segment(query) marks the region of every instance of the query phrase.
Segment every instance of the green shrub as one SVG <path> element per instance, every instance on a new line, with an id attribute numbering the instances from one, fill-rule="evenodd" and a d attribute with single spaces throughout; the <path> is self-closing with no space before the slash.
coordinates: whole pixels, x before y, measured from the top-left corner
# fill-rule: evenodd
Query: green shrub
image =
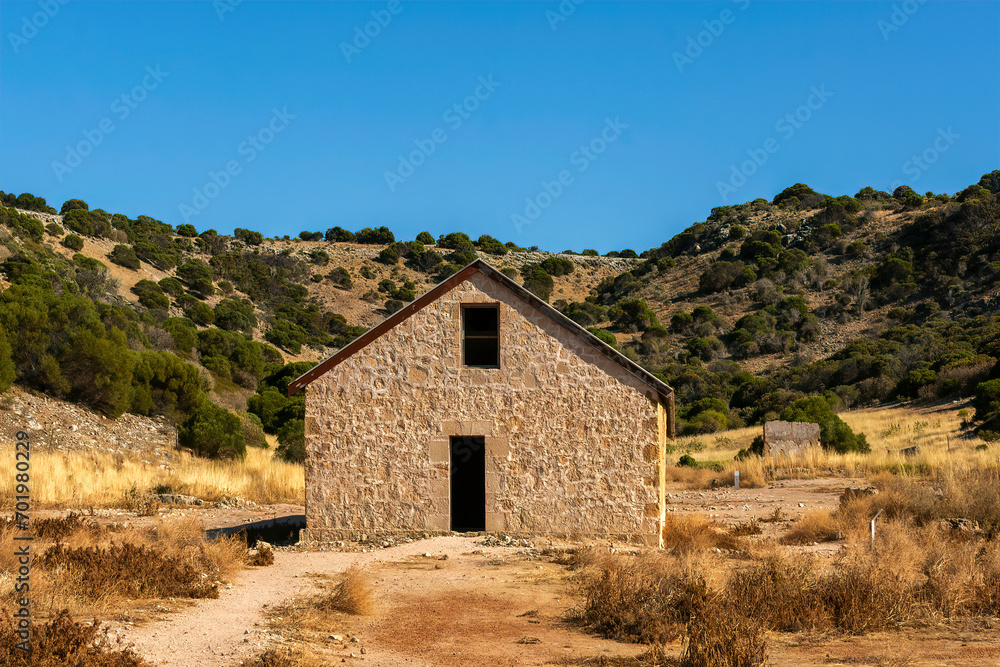
<path id="1" fill-rule="evenodd" d="M 253 305 L 248 299 L 226 298 L 220 301 L 214 309 L 215 318 L 214 323 L 220 329 L 231 331 L 240 331 L 248 334 L 252 332 L 257 323 L 257 318 L 255 314 Z"/>
<path id="2" fill-rule="evenodd" d="M 108 255 L 108 259 L 114 263 L 129 269 L 136 270 L 140 267 L 140 261 L 131 247 L 119 244 L 114 246 L 111 253 Z"/>
<path id="3" fill-rule="evenodd" d="M 89 211 L 89 206 L 85 201 L 77 199 L 71 199 L 64 202 L 60 210 L 60 214 L 65 214 L 72 210 L 80 209 L 84 211 Z"/>
<path id="4" fill-rule="evenodd" d="M 263 242 L 264 238 L 262 233 L 241 228 L 234 228 L 234 234 L 235 238 L 241 241 L 248 246 L 260 246 Z"/>
<path id="5" fill-rule="evenodd" d="M 164 292 L 173 296 L 179 296 L 184 293 L 184 286 L 179 280 L 173 277 L 167 277 L 160 280 L 158 284 Z"/>
<path id="6" fill-rule="evenodd" d="M 182 446 L 190 449 L 200 456 L 211 458 L 236 458 L 241 459 L 245 456 L 246 446 L 239 416 L 206 400 L 199 404 L 190 417 L 178 427 L 178 441 Z"/>
<path id="7" fill-rule="evenodd" d="M 399 259 L 399 254 L 392 246 L 382 249 L 379 254 L 377 261 L 387 265 L 394 265 L 398 263 Z"/>
<path id="8" fill-rule="evenodd" d="M 559 276 L 571 274 L 575 267 L 574 263 L 570 260 L 559 257 L 549 257 L 541 262 L 540 267 L 545 271 L 552 276 Z"/>
<path id="9" fill-rule="evenodd" d="M 327 242 L 351 242 L 355 241 L 355 234 L 338 226 L 326 230 L 324 237 Z"/>
<path id="10" fill-rule="evenodd" d="M 183 419 L 190 415 L 205 398 L 205 392 L 208 388 L 204 379 L 194 366 L 167 352 L 140 351 L 133 373 L 133 393 L 130 411 L 137 414 L 164 414 L 175 419 Z"/>
<path id="11" fill-rule="evenodd" d="M 341 289 L 348 290 L 353 287 L 353 283 L 349 270 L 343 267 L 338 267 L 327 274 L 327 278 L 337 287 Z M 374 276 L 369 267 L 366 266 L 361 269 L 364 276 L 366 268 L 373 278 Z"/>
<path id="12" fill-rule="evenodd" d="M 823 397 L 813 396 L 797 400 L 782 412 L 780 418 L 785 421 L 818 423 L 820 427 L 820 433 L 821 443 L 824 449 L 833 449 L 838 453 L 859 452 L 866 453 L 871 451 L 864 434 L 855 434 L 851 428 L 833 412 L 828 402 Z"/>
<path id="13" fill-rule="evenodd" d="M 170 303 L 169 299 L 164 293 L 162 288 L 156 283 L 152 281 L 143 279 L 137 282 L 130 290 L 139 297 L 139 303 L 149 309 L 165 309 L 169 307 Z"/>
<path id="14" fill-rule="evenodd" d="M 366 228 L 358 231 L 354 236 L 354 241 L 361 244 L 384 245 L 391 244 L 395 242 L 394 234 L 386 226 L 382 226 L 376 229 Z"/>
<path id="15" fill-rule="evenodd" d="M 522 270 L 522 274 L 524 278 L 523 286 L 544 301 L 548 301 L 554 288 L 554 282 L 551 276 L 543 269 L 537 265 L 526 265 Z"/>
<path id="16" fill-rule="evenodd" d="M 426 231 L 422 231 L 417 235 L 415 240 L 419 243 L 426 245 L 434 245 L 434 238 L 430 233 Z"/>
<path id="17" fill-rule="evenodd" d="M 62 245 L 67 248 L 74 251 L 78 251 L 82 250 L 84 246 L 84 242 L 82 238 L 75 234 L 68 234 L 61 242 Z"/>
<path id="18" fill-rule="evenodd" d="M 630 332 L 643 331 L 652 326 L 660 325 L 657 316 L 643 299 L 627 299 L 620 302 L 614 306 L 609 314 L 613 321 L 614 326 L 621 331 Z"/>
<path id="19" fill-rule="evenodd" d="M 181 224 L 176 227 L 176 231 L 177 235 L 187 238 L 194 238 L 198 236 L 198 233 L 195 227 L 191 224 Z"/>
<path id="20" fill-rule="evenodd" d="M 286 422 L 278 429 L 277 436 L 279 444 L 276 450 L 277 456 L 283 460 L 302 464 L 305 460 L 304 420 L 300 419 L 294 419 Z"/>

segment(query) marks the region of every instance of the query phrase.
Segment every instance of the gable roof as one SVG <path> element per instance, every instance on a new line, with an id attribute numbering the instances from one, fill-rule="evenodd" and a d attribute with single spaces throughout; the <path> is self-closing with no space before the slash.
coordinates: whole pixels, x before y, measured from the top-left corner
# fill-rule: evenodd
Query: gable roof
<path id="1" fill-rule="evenodd" d="M 673 390 L 665 383 L 569 318 L 540 298 L 483 260 L 478 258 L 465 267 L 429 290 L 306 372 L 288 385 L 288 395 L 292 395 L 399 324 L 478 272 L 513 292 L 519 297 L 579 338 L 584 343 L 620 366 L 655 392 L 664 402 L 673 395 Z"/>

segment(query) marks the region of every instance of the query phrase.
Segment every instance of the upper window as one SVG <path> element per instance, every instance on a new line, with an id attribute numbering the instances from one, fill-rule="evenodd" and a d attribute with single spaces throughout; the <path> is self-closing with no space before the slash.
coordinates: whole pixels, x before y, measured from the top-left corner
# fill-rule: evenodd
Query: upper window
<path id="1" fill-rule="evenodd" d="M 481 305 L 464 305 L 462 309 L 463 327 L 463 362 L 465 366 L 488 368 L 499 368 L 499 306 L 491 304 Z"/>

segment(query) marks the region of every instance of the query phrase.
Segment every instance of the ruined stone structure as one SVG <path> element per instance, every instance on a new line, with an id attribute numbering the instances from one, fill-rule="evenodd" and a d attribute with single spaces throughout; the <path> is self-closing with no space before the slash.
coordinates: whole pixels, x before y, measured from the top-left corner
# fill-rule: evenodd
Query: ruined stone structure
<path id="1" fill-rule="evenodd" d="M 306 388 L 306 521 L 302 540 L 324 542 L 378 532 L 478 530 L 557 536 L 602 537 L 658 545 L 665 513 L 664 478 L 665 446 L 674 436 L 673 390 L 483 261 L 477 260 L 294 381 L 290 393 Z"/>
<path id="2" fill-rule="evenodd" d="M 811 450 L 820 450 L 820 426 L 815 423 L 777 421 L 769 421 L 764 424 L 764 452 L 766 456 L 777 457 L 781 455 L 792 457 L 801 455 Z"/>

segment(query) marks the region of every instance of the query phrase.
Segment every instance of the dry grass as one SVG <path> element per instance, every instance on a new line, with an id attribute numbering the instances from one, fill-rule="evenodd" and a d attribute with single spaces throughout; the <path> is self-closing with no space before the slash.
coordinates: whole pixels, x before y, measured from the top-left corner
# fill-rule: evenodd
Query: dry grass
<path id="1" fill-rule="evenodd" d="M 371 578 L 367 571 L 357 565 L 351 565 L 343 574 L 341 580 L 330 594 L 317 599 L 317 606 L 324 612 L 339 612 L 354 615 L 368 616 L 374 614 L 374 597 Z"/>
<path id="2" fill-rule="evenodd" d="M 821 510 L 807 512 L 787 533 L 782 536 L 780 543 L 788 545 L 803 545 L 815 542 L 829 542 L 843 539 L 842 527 L 832 512 Z"/>
<path id="3" fill-rule="evenodd" d="M 119 507 L 135 503 L 136 489 L 144 493 L 159 486 L 208 500 L 221 500 L 228 497 L 237 497 L 263 504 L 283 502 L 300 504 L 304 502 L 304 466 L 284 462 L 274 458 L 269 450 L 249 448 L 244 461 L 212 461 L 196 457 L 184 452 L 178 452 L 170 470 L 164 470 L 137 459 L 101 452 L 32 452 L 32 504 L 39 508 L 77 509 Z M 13 505 L 13 485 L 5 485 L 0 490 L 0 504 Z"/>
<path id="4" fill-rule="evenodd" d="M 909 476 L 946 474 L 969 469 L 1000 471 L 1000 449 L 977 438 L 964 438 L 959 410 L 961 406 L 950 404 L 933 407 L 896 406 L 843 412 L 839 415 L 856 432 L 865 433 L 872 450 L 867 454 L 841 454 L 821 452 L 791 460 L 784 458 L 773 460 L 755 457 L 742 461 L 734 460 L 739 451 L 750 446 L 753 438 L 763 432 L 760 426 L 737 429 L 710 435 L 680 438 L 674 446 L 678 455 L 686 452 L 700 462 L 720 462 L 723 472 L 682 467 L 668 468 L 668 481 L 680 483 L 692 488 L 732 485 L 733 470 L 740 470 L 741 485 L 749 488 L 763 485 L 772 480 L 813 478 L 826 475 L 871 476 L 886 472 Z M 904 456 L 901 450 L 919 446 L 917 456 Z"/>
<path id="5" fill-rule="evenodd" d="M 153 601 L 168 598 L 216 597 L 218 583 L 229 580 L 244 566 L 247 551 L 245 543 L 240 537 L 207 540 L 199 522 L 191 518 L 178 521 L 161 520 L 154 529 L 125 531 L 114 527 L 101 527 L 72 515 L 66 519 L 52 520 L 31 546 L 35 556 L 32 577 L 32 600 L 36 612 L 44 616 L 65 608 L 74 615 L 106 615 L 138 610 L 137 600 Z M 14 533 L 9 524 L 0 525 L 0 600 L 4 607 L 12 608 L 15 597 Z"/>
<path id="6" fill-rule="evenodd" d="M 12 620 L 6 613 L 0 618 L 0 664 L 12 667 L 64 667 L 68 665 L 92 667 L 147 667 L 148 663 L 143 660 L 130 649 L 121 645 L 121 639 L 112 640 L 108 637 L 107 630 L 100 630 L 100 622 L 95 619 L 91 624 L 73 622 L 67 611 L 63 610 L 46 624 L 33 624 L 31 632 L 31 652 L 26 652 L 16 648 L 16 643 L 21 640 L 17 637 Z"/>
<path id="7" fill-rule="evenodd" d="M 741 548 L 741 542 L 733 530 L 712 522 L 700 515 L 683 516 L 668 514 L 665 519 L 662 531 L 664 549 L 670 549 L 679 554 L 685 554 L 715 548 L 734 550 Z"/>

